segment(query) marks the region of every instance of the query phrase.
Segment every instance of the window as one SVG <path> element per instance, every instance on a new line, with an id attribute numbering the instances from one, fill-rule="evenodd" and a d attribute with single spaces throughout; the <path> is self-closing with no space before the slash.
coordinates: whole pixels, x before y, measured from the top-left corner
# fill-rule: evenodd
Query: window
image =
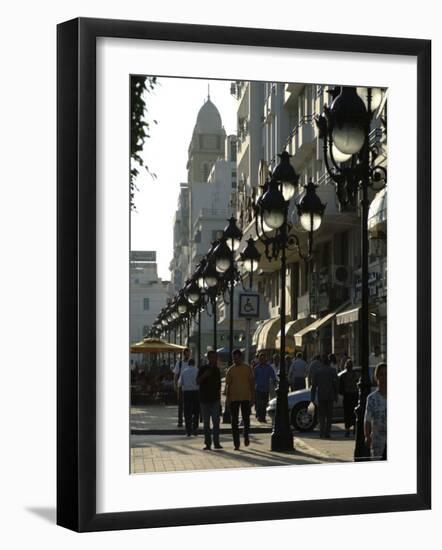
<path id="1" fill-rule="evenodd" d="M 144 298 L 143 301 L 143 310 L 145 310 L 145 311 L 150 309 L 150 302 L 149 298 Z"/>
<path id="2" fill-rule="evenodd" d="M 230 143 L 230 161 L 235 162 L 237 158 L 237 146 L 236 141 L 232 140 Z"/>

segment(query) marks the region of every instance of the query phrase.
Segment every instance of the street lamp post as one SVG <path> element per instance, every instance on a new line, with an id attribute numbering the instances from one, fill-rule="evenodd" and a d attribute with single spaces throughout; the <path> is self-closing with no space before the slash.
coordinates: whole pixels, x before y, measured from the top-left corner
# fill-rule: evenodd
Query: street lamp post
<path id="1" fill-rule="evenodd" d="M 359 397 L 356 409 L 356 432 L 354 457 L 355 461 L 366 460 L 369 456 L 369 450 L 364 443 L 364 416 L 367 398 L 371 387 L 369 371 L 369 288 L 368 284 L 369 268 L 368 214 L 369 210 L 368 191 L 370 187 L 377 191 L 386 183 L 386 170 L 382 167 L 375 167 L 373 163 L 377 152 L 370 148 L 370 128 L 374 112 L 380 105 L 382 98 L 382 89 L 376 88 L 339 87 L 330 91 L 333 101 L 330 108 L 324 107 L 324 115 L 317 117 L 316 121 L 323 144 L 324 159 L 327 171 L 335 185 L 338 199 L 342 209 L 355 206 L 358 190 L 360 194 L 361 242 L 361 304 L 359 322 L 359 330 L 361 377 L 359 384 Z"/>
<path id="2" fill-rule="evenodd" d="M 223 275 L 223 282 L 227 285 L 229 292 L 229 346 L 228 365 L 232 365 L 232 356 L 234 344 L 234 292 L 235 284 L 239 277 L 238 271 L 235 265 L 235 253 L 239 248 L 242 237 L 242 233 L 236 224 L 236 220 L 233 216 L 228 220 L 228 224 L 224 230 L 222 237 L 218 245 L 213 252 L 215 259 L 217 271 Z M 230 412 L 226 405 L 223 415 L 223 423 L 230 423 Z"/>
<path id="3" fill-rule="evenodd" d="M 304 229 L 308 230 L 308 252 L 304 254 L 301 249 L 301 244 L 297 235 L 291 231 L 292 226 L 288 221 L 288 214 L 290 199 L 294 196 L 299 178 L 290 163 L 290 156 L 286 151 L 279 155 L 281 160 L 266 185 L 265 191 L 256 203 L 255 221 L 256 233 L 259 239 L 263 243 L 266 257 L 270 261 L 279 259 L 281 263 L 280 270 L 280 374 L 277 395 L 274 427 L 271 438 L 271 450 L 281 452 L 293 450 L 293 437 L 290 426 L 288 403 L 288 381 L 284 358 L 285 354 L 286 281 L 286 252 L 290 249 L 297 249 L 301 258 L 308 262 L 312 258 L 313 232 L 319 229 L 325 207 L 316 194 L 316 186 L 310 181 L 305 188 L 305 193 L 297 207 L 299 220 Z"/>

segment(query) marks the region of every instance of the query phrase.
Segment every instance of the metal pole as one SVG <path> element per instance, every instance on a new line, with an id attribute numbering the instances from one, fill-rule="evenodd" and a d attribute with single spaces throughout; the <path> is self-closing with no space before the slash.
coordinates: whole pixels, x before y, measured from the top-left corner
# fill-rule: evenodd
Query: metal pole
<path id="1" fill-rule="evenodd" d="M 213 314 L 213 348 L 216 353 L 217 347 L 217 319 L 216 296 L 212 298 Z"/>
<path id="2" fill-rule="evenodd" d="M 370 123 L 368 120 L 367 124 L 366 137 L 364 147 L 364 178 L 362 182 L 361 221 L 361 306 L 359 324 L 359 330 L 361 377 L 359 384 L 359 399 L 358 404 L 355 410 L 356 416 L 356 429 L 354 457 L 355 461 L 363 461 L 370 457 L 370 453 L 364 442 L 364 418 L 367 398 L 371 387 L 369 369 L 369 287 L 368 283 L 369 271 L 368 263 L 369 259 L 368 218 L 369 205 L 368 196 L 369 172 L 369 137 Z M 368 109 L 369 115 L 371 108 L 371 91 L 368 87 Z"/>
<path id="3" fill-rule="evenodd" d="M 246 340 L 245 359 L 246 363 L 250 363 L 250 335 L 251 319 L 246 318 Z"/>
<path id="4" fill-rule="evenodd" d="M 168 363 L 170 369 L 171 356 L 171 354 L 169 351 L 167 355 L 168 359 Z M 168 342 L 170 342 L 170 334 L 171 330 L 169 326 L 168 328 L 168 332 L 167 330 L 168 337 L 166 338 L 168 338 Z M 175 363 L 174 364 L 175 366 Z"/>
<path id="5" fill-rule="evenodd" d="M 274 428 L 271 437 L 271 450 L 281 452 L 294 450 L 293 437 L 291 430 L 289 418 L 288 399 L 288 383 L 285 362 L 285 325 L 286 303 L 286 256 L 287 234 L 287 210 L 286 210 L 284 223 L 281 229 L 282 250 L 281 255 L 280 279 L 281 283 L 280 294 L 280 329 L 281 333 L 280 342 L 280 376 L 277 392 L 276 390 L 277 397 Z"/>
<path id="6" fill-rule="evenodd" d="M 174 344 L 178 343 L 177 342 L 177 330 L 175 325 L 174 327 Z M 174 365 L 175 365 L 177 361 L 176 357 L 176 353 L 174 351 L 173 357 L 173 361 Z"/>
<path id="7" fill-rule="evenodd" d="M 197 354 L 198 368 L 201 364 L 201 310 L 202 309 L 198 308 L 198 318 L 197 345 Z"/>
<path id="8" fill-rule="evenodd" d="M 232 357 L 234 341 L 233 332 L 234 310 L 234 289 L 233 256 L 233 251 L 232 254 L 231 270 L 230 291 L 230 307 L 229 330 L 229 352 L 228 365 L 233 364 Z M 231 423 L 230 409 L 225 405 L 224 409 L 223 418 L 223 423 Z"/>
<path id="9" fill-rule="evenodd" d="M 191 324 L 190 314 L 187 320 L 187 340 L 186 344 L 189 348 L 190 338 L 190 322 Z"/>
<path id="10" fill-rule="evenodd" d="M 233 327 L 234 319 L 234 288 L 233 267 L 232 263 L 232 275 L 230 283 L 230 308 L 229 331 L 229 357 L 228 364 L 232 364 L 232 356 L 234 341 Z"/>

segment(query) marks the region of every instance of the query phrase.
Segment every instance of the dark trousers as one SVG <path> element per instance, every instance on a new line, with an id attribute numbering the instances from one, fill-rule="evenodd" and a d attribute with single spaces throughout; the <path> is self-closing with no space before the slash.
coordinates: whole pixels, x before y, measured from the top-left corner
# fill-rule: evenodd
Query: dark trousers
<path id="1" fill-rule="evenodd" d="M 177 392 L 177 396 L 178 414 L 178 426 L 182 426 L 183 424 L 183 393 L 181 388 L 179 388 Z"/>
<path id="2" fill-rule="evenodd" d="M 261 421 L 265 421 L 266 417 L 266 408 L 268 403 L 268 399 L 269 393 L 267 392 L 256 391 L 256 413 L 257 419 Z"/>
<path id="3" fill-rule="evenodd" d="M 351 394 L 347 393 L 343 395 L 344 420 L 345 424 L 345 429 L 348 430 L 355 425 L 355 412 L 354 410 L 357 404 L 358 400 L 358 394 L 351 393 Z"/>
<path id="4" fill-rule="evenodd" d="M 318 413 L 320 428 L 320 435 L 328 437 L 330 434 L 332 420 L 333 408 L 333 400 L 319 400 L 318 407 Z"/>
<path id="5" fill-rule="evenodd" d="M 239 411 L 241 408 L 241 414 L 243 422 L 243 433 L 245 441 L 247 441 L 249 436 L 250 424 L 250 418 L 251 408 L 250 401 L 232 401 L 230 404 L 231 421 L 234 446 L 239 448 L 240 444 L 239 417 Z"/>
<path id="6" fill-rule="evenodd" d="M 183 403 L 185 426 L 186 431 L 187 435 L 195 434 L 198 428 L 199 422 L 199 391 L 198 390 L 194 391 L 183 391 Z"/>
<path id="7" fill-rule="evenodd" d="M 211 402 L 201 403 L 200 405 L 204 428 L 204 435 L 205 445 L 210 447 L 212 443 L 212 436 L 210 422 L 212 419 L 213 433 L 213 442 L 215 446 L 220 444 L 219 436 L 220 432 L 220 401 L 215 401 Z"/>

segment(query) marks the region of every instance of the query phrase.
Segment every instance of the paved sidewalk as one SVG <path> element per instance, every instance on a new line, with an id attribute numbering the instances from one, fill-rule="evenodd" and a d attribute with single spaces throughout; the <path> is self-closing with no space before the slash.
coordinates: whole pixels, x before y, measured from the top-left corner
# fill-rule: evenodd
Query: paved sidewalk
<path id="1" fill-rule="evenodd" d="M 131 433 L 141 435 L 179 435 L 183 432 L 183 428 L 177 428 L 177 405 L 148 405 L 144 406 L 131 406 Z M 250 418 L 251 426 L 251 432 L 271 432 L 271 422 L 269 418 L 267 424 L 259 423 L 252 414 Z M 230 424 L 225 424 L 221 423 L 221 433 L 230 432 Z M 200 425 L 200 433 L 202 433 L 202 422 Z"/>
<path id="2" fill-rule="evenodd" d="M 296 450 L 292 453 L 277 453 L 270 451 L 270 434 L 251 434 L 249 447 L 242 446 L 239 451 L 234 451 L 231 435 L 221 435 L 222 450 L 202 451 L 204 443 L 201 436 L 188 438 L 184 436 L 171 435 L 163 436 L 153 436 L 131 435 L 131 473 L 144 473 L 231 468 L 240 468 L 311 464 L 345 462 L 353 460 L 354 441 L 342 439 L 338 432 L 334 439 L 328 440 L 319 440 L 317 434 L 308 440 L 296 437 L 294 441 Z"/>

